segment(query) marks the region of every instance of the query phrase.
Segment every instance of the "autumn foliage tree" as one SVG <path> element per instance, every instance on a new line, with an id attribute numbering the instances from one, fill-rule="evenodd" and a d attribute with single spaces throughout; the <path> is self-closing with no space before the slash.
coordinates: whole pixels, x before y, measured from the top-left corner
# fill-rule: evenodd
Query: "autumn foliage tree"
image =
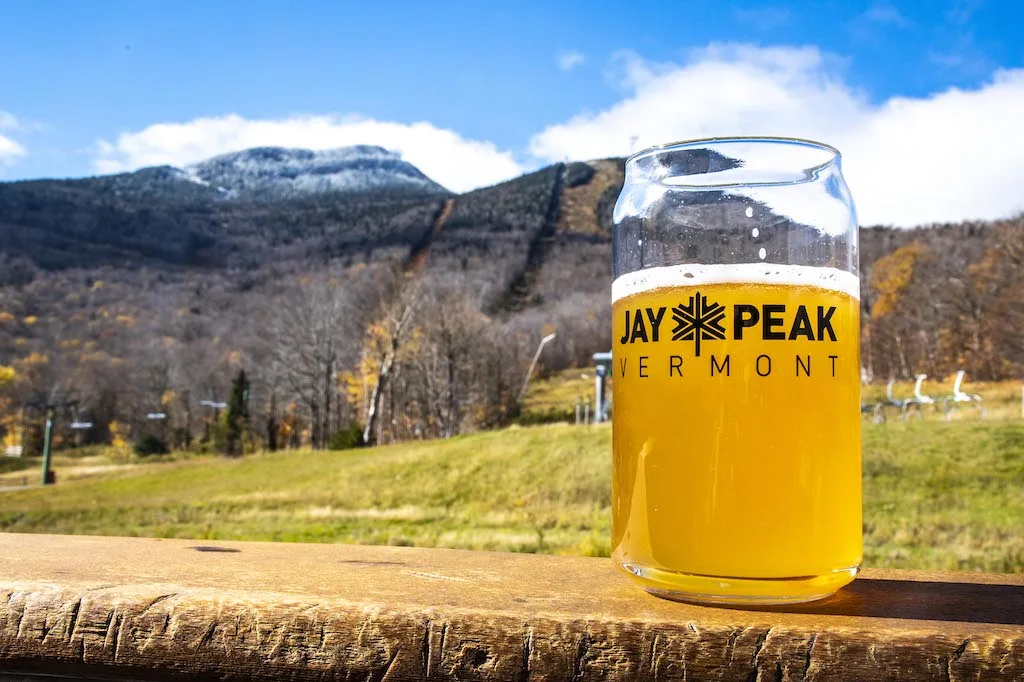
<path id="1" fill-rule="evenodd" d="M 0 438 L 5 446 L 13 446 L 18 444 L 14 437 L 17 432 L 16 416 L 10 409 L 11 402 L 10 397 L 6 395 L 4 389 L 14 381 L 16 374 L 12 367 L 4 366 L 0 365 Z"/>
<path id="2" fill-rule="evenodd" d="M 874 294 L 874 302 L 870 310 L 870 317 L 863 323 L 867 342 L 864 355 L 864 365 L 870 373 L 885 376 L 906 376 L 911 374 L 911 368 L 922 365 L 921 351 L 928 345 L 928 330 L 923 321 L 927 306 L 922 304 L 922 299 L 930 299 L 927 284 L 920 275 L 921 270 L 931 258 L 931 252 L 925 244 L 915 241 L 882 258 L 874 264 L 869 285 Z"/>
<path id="3" fill-rule="evenodd" d="M 870 376 L 882 378 L 910 378 L 919 373 L 942 377 L 963 369 L 976 379 L 1003 379 L 1020 375 L 1024 367 L 1024 286 L 1024 218 L 989 225 L 973 242 L 984 246 L 976 255 L 957 242 L 929 246 L 926 232 L 873 262 L 866 294 L 871 303 L 862 325 L 862 364 Z"/>
<path id="4" fill-rule="evenodd" d="M 378 440 L 376 429 L 382 408 L 382 401 L 393 375 L 401 365 L 397 361 L 407 342 L 414 333 L 413 321 L 420 303 L 421 290 L 419 281 L 411 281 L 400 285 L 390 299 L 384 301 L 379 316 L 368 326 L 360 364 L 360 376 L 356 380 L 361 380 L 368 393 L 366 397 L 366 415 L 362 438 L 363 444 L 370 445 Z"/>

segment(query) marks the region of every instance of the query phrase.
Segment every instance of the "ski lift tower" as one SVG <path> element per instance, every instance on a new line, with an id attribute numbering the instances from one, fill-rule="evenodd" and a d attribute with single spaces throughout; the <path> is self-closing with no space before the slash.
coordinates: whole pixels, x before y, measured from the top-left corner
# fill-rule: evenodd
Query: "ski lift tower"
<path id="1" fill-rule="evenodd" d="M 611 372 L 612 356 L 611 351 L 594 353 L 593 358 L 595 365 L 595 399 L 594 422 L 600 422 L 607 421 L 609 416 L 609 405 L 606 395 L 606 391 L 607 379 Z"/>
<path id="2" fill-rule="evenodd" d="M 54 398 L 43 398 L 27 403 L 28 407 L 39 409 L 46 417 L 44 433 L 42 473 L 41 481 L 43 486 L 55 483 L 56 479 L 55 475 L 51 468 L 51 460 L 52 440 L 54 423 L 58 410 L 69 408 L 73 411 L 77 409 L 78 401 L 74 400 Z"/>

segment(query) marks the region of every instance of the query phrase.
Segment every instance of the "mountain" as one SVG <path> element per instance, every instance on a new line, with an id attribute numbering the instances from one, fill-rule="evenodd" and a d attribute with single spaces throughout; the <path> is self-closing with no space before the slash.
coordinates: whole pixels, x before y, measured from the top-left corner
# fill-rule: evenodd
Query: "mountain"
<path id="1" fill-rule="evenodd" d="M 363 145 L 318 152 L 298 149 L 258 148 L 220 156 L 183 168 L 164 166 L 144 168 L 134 172 L 78 179 L 0 183 L 0 250 L 9 265 L 0 272 L 0 284 L 22 281 L 28 265 L 50 271 L 71 268 L 162 266 L 187 267 L 252 267 L 275 257 L 293 260 L 336 257 L 377 242 L 416 241 L 429 224 L 438 203 L 451 194 L 394 153 L 379 147 Z M 388 221 L 414 206 L 424 204 L 425 217 L 400 217 L 394 225 Z"/>
<path id="2" fill-rule="evenodd" d="M 464 273 L 489 292 L 489 304 L 515 309 L 579 292 L 600 292 L 610 283 L 610 215 L 623 178 L 621 158 L 555 165 L 494 186 L 454 196 L 391 151 L 365 145 L 320 152 L 278 148 L 258 148 L 220 156 L 184 168 L 150 167 L 130 173 L 70 180 L 44 180 L 0 183 L 0 285 L 24 283 L 41 271 L 106 268 L 253 270 L 271 263 L 297 268 L 335 263 L 342 265 L 382 261 L 414 262 Z M 863 229 L 861 238 L 862 274 L 866 281 L 874 261 L 913 240 L 923 240 L 967 263 L 979 260 L 988 228 L 982 223 L 917 230 Z"/>
<path id="3" fill-rule="evenodd" d="M 221 155 L 184 168 L 185 178 L 215 188 L 226 196 L 259 199 L 284 199 L 331 192 L 346 193 L 387 192 L 392 194 L 435 195 L 448 194 L 446 189 L 430 179 L 396 153 L 377 146 L 358 145 L 336 149 L 320 151 L 274 147 L 262 147 Z"/>
<path id="4" fill-rule="evenodd" d="M 455 196 L 418 180 L 418 171 L 395 171 L 429 192 L 394 192 L 395 184 L 367 190 L 402 162 L 377 150 L 330 154 L 252 150 L 184 168 L 157 167 L 120 175 L 72 180 L 0 183 L 0 366 L 13 366 L 19 379 L 5 415 L 0 391 L 0 430 L 25 416 L 16 408 L 43 395 L 74 394 L 99 430 L 89 437 L 107 443 L 127 423 L 136 437 L 152 431 L 146 414 L 160 407 L 169 413 L 166 432 L 180 447 L 203 433 L 199 400 L 222 399 L 242 365 L 252 382 L 251 408 L 257 432 L 287 422 L 291 435 L 323 444 L 330 431 L 364 419 L 368 383 L 389 324 L 413 310 L 415 329 L 403 351 L 380 418 L 391 438 L 418 438 L 507 423 L 517 408 L 516 398 L 541 337 L 557 329 L 557 338 L 544 349 L 541 372 L 588 366 L 594 352 L 611 348 L 611 214 L 624 177 L 622 158 L 553 165 L 494 186 Z M 900 230 L 868 227 L 861 232 L 863 364 L 869 377 L 940 375 L 966 368 L 972 379 L 1003 378 L 1024 372 L 1024 305 L 1024 219 Z M 361 165 L 360 182 L 332 184 Z M 43 433 L 36 418 L 33 439 Z"/>
<path id="5" fill-rule="evenodd" d="M 181 168 L 170 166 L 147 167 L 131 172 L 74 179 L 37 180 L 0 183 L 0 196 L 12 201 L 15 196 L 22 196 L 27 203 L 57 203 L 70 201 L 76 204 L 142 206 L 158 203 L 196 206 L 218 201 L 273 202 L 324 195 L 373 195 L 378 198 L 446 196 L 452 194 L 394 152 L 375 146 L 359 145 L 322 151 L 273 147 L 255 148 L 219 156 Z M 9 217 L 4 209 L 11 206 L 0 203 L 0 222 Z"/>

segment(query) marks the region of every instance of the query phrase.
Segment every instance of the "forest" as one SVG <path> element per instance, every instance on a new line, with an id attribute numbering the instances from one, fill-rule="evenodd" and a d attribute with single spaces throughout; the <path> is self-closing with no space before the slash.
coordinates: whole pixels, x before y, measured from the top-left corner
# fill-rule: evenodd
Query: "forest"
<path id="1" fill-rule="evenodd" d="M 194 185 L 177 187 L 157 169 L 106 178 L 0 184 L 0 427 L 5 446 L 39 452 L 47 409 L 56 415 L 55 447 L 100 444 L 142 453 L 181 448 L 234 454 L 291 447 L 331 448 L 448 436 L 510 424 L 519 417 L 519 393 L 541 336 L 557 333 L 541 357 L 537 375 L 588 365 L 594 352 L 610 349 L 611 211 L 623 177 L 621 158 L 556 165 L 499 185 L 456 196 L 321 195 L 270 202 L 222 201 Z M 1000 221 L 926 226 L 904 231 L 880 226 L 861 229 L 862 365 L 866 382 L 966 370 L 975 381 L 1020 377 L 1024 364 L 1024 217 Z"/>

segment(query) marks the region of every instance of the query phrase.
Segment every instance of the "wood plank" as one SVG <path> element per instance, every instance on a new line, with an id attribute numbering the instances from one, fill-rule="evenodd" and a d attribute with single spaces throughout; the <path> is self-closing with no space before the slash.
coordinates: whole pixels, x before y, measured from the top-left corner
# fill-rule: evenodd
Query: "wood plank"
<path id="1" fill-rule="evenodd" d="M 870 570 L 837 596 L 818 604 L 755 611 L 704 607 L 667 602 L 648 596 L 613 569 L 611 560 L 406 548 L 0 534 L 0 672 L 30 678 L 37 674 L 140 680 L 312 680 L 335 679 L 398 680 L 971 680 L 1024 680 L 1024 576 Z"/>

